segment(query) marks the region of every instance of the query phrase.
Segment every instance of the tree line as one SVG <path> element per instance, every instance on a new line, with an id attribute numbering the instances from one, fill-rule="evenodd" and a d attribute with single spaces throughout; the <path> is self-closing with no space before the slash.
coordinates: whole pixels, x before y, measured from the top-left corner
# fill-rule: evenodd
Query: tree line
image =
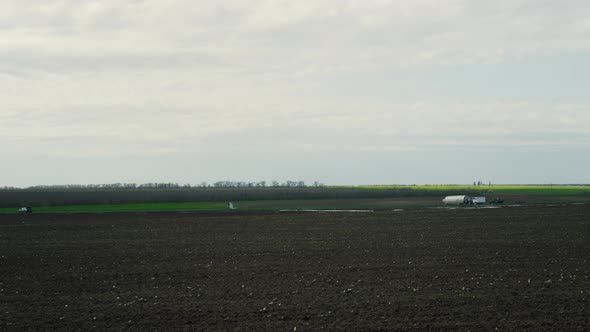
<path id="1" fill-rule="evenodd" d="M 296 181 L 288 180 L 284 182 L 274 181 L 269 182 L 265 181 L 254 182 L 234 181 L 218 181 L 210 184 L 206 182 L 202 182 L 198 184 L 182 184 L 170 182 L 164 183 L 145 183 L 141 184 L 131 183 L 92 184 L 76 184 L 54 185 L 38 185 L 22 188 L 6 186 L 0 187 L 0 190 L 51 190 L 90 189 L 94 190 L 131 189 L 180 189 L 203 188 L 265 188 L 269 187 L 276 188 L 318 188 L 327 187 L 322 183 L 315 181 L 309 185 L 302 181 Z"/>

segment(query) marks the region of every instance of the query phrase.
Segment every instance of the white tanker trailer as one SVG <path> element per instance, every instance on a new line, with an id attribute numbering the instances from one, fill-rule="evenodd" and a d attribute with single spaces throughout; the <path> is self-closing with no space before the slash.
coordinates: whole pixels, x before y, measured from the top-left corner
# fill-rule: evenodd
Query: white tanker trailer
<path id="1" fill-rule="evenodd" d="M 452 204 L 456 205 L 463 204 L 469 204 L 472 202 L 470 197 L 469 197 L 465 195 L 456 195 L 454 196 L 448 196 L 443 199 L 443 203 L 446 204 Z"/>
<path id="2" fill-rule="evenodd" d="M 456 195 L 454 196 L 448 196 L 444 198 L 442 202 L 445 204 L 450 205 L 471 204 L 485 204 L 486 202 L 486 198 L 484 197 L 470 197 L 466 195 Z"/>

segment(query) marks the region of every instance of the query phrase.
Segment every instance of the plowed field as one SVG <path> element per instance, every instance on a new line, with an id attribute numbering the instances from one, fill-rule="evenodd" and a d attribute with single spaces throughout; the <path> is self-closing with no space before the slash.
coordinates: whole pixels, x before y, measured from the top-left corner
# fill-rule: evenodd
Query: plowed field
<path id="1" fill-rule="evenodd" d="M 422 209 L 368 213 L 321 213 L 239 212 L 60 214 L 0 215 L 0 330 L 89 330 L 154 330 L 159 329 L 283 331 L 332 330 L 554 330 L 585 330 L 590 324 L 590 205 L 543 207 L 510 207 L 494 209 Z"/>

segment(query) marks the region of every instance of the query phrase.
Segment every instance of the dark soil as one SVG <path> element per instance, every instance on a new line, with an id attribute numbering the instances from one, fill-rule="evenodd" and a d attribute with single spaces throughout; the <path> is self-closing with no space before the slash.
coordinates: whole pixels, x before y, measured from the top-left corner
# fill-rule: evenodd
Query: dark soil
<path id="1" fill-rule="evenodd" d="M 372 214 L 248 212 L 219 212 L 124 214 L 64 214 L 0 215 L 0 330 L 157 330 L 161 329 L 281 331 L 332 330 L 555 330 L 586 330 L 590 324 L 590 206 L 570 206 L 482 209 L 379 211 Z"/>

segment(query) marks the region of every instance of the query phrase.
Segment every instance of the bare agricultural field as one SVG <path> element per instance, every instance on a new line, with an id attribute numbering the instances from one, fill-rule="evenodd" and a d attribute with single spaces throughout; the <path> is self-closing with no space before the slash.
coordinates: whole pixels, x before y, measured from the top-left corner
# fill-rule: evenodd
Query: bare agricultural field
<path id="1" fill-rule="evenodd" d="M 0 330 L 92 329 L 125 330 L 166 329 L 283 331 L 331 330 L 584 330 L 590 323 L 590 205 L 565 206 L 511 207 L 495 209 L 441 209 L 379 210 L 374 213 L 282 213 L 275 211 L 221 211 L 181 212 L 0 215 Z"/>

